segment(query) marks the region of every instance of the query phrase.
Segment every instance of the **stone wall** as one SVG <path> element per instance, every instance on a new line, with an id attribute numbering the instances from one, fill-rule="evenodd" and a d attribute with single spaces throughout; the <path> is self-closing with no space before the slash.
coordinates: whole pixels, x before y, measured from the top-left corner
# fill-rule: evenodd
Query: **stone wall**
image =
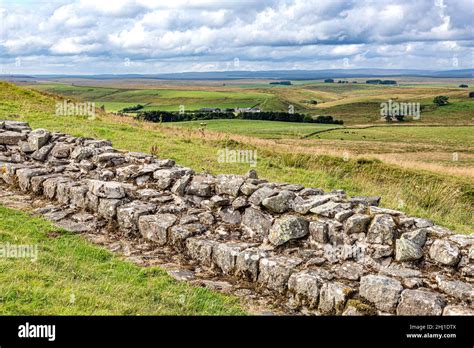
<path id="1" fill-rule="evenodd" d="M 283 183 L 271 183 L 259 178 L 254 170 L 244 176 L 199 174 L 168 159 L 158 159 L 148 154 L 116 151 L 110 141 L 75 137 L 40 129 L 31 131 L 27 123 L 0 120 L 0 158 L 1 178 L 7 185 L 57 201 L 64 209 L 52 211 L 45 208 L 43 212 L 55 221 L 66 221 L 66 227 L 77 232 L 89 224 L 100 222 L 109 226 L 109 230 L 126 238 L 145 239 L 160 248 L 167 247 L 226 277 L 232 277 L 248 283 L 257 291 L 267 293 L 306 313 L 348 315 L 382 314 L 425 315 L 473 314 L 474 235 L 459 235 L 426 219 L 406 216 L 403 212 L 378 207 L 380 197 L 348 197 L 343 190 L 328 191 Z"/>

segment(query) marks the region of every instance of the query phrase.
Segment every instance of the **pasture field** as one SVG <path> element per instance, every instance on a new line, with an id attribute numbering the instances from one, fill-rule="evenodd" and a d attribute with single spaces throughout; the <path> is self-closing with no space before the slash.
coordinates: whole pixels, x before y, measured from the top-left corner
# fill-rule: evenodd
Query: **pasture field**
<path id="1" fill-rule="evenodd" d="M 146 104 L 145 110 L 154 110 L 179 111 L 180 105 L 184 105 L 186 110 L 197 110 L 207 107 L 217 107 L 222 109 L 229 108 L 261 106 L 261 108 L 270 110 L 274 108 L 278 103 L 276 96 L 270 93 L 266 93 L 253 91 L 238 91 L 240 92 L 221 90 L 210 91 L 202 90 L 166 89 L 132 89 L 86 86 L 81 86 L 62 84 L 52 84 L 48 83 L 32 85 L 33 88 L 47 92 L 61 95 L 67 97 L 73 97 L 83 101 L 95 102 L 97 106 L 105 105 L 106 111 L 119 111 L 121 106 L 130 106 L 138 104 Z"/>
<path id="2" fill-rule="evenodd" d="M 239 107 L 257 107 L 266 111 L 288 111 L 291 104 L 296 112 L 308 113 L 312 115 L 331 115 L 344 121 L 345 125 L 351 125 L 381 123 L 380 116 L 380 104 L 390 99 L 397 102 L 406 102 L 421 103 L 421 119 L 414 121 L 406 120 L 415 124 L 433 124 L 456 125 L 474 124 L 474 99 L 467 96 L 474 88 L 459 88 L 455 79 L 449 79 L 447 84 L 444 79 L 421 79 L 422 84 L 416 84 L 415 80 L 406 78 L 401 80 L 399 86 L 375 85 L 365 84 L 363 78 L 357 83 L 341 84 L 337 83 L 326 83 L 319 81 L 292 81 L 292 86 L 270 85 L 268 80 L 261 81 L 257 80 L 231 81 L 191 82 L 186 86 L 182 80 L 173 82 L 146 80 L 74 80 L 48 81 L 29 86 L 44 91 L 84 101 L 96 102 L 96 106 L 104 105 L 107 112 L 116 112 L 125 107 L 140 104 L 146 104 L 144 110 L 178 111 L 181 104 L 187 110 L 196 110 L 206 107 L 232 108 Z M 433 103 L 433 97 L 444 94 L 449 97 L 450 104 L 437 108 Z M 464 83 L 472 83 L 472 79 L 458 79 Z"/>
<path id="3" fill-rule="evenodd" d="M 314 132 L 340 127 L 341 126 L 335 125 L 307 123 L 269 121 L 250 120 L 228 119 L 230 120 L 215 120 L 197 121 L 179 122 L 173 123 L 174 126 L 195 129 L 203 128 L 203 122 L 206 130 L 214 131 L 218 132 L 236 134 L 249 136 L 266 139 L 299 138 L 309 135 Z"/>

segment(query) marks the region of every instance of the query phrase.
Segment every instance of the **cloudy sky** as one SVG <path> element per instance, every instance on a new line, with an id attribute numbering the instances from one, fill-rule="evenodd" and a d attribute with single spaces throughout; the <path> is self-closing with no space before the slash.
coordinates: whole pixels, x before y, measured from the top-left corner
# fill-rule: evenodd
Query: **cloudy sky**
<path id="1" fill-rule="evenodd" d="M 80 0 L 76 1 L 0 0 L 0 73 L 159 73 L 189 71 L 304 69 L 351 68 L 397 68 L 446 70 L 472 68 L 474 57 L 474 0 L 234 0 L 154 0 Z"/>

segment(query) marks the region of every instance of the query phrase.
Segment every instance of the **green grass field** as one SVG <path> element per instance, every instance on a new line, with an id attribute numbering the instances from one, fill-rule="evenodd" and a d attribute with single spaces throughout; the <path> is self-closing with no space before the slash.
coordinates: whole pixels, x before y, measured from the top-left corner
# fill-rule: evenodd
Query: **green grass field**
<path id="1" fill-rule="evenodd" d="M 92 245 L 80 236 L 59 230 L 41 218 L 35 218 L 23 213 L 0 206 L 0 245 L 36 245 L 38 249 L 38 258 L 35 262 L 28 258 L 0 258 L 0 315 L 197 315 L 242 315 L 246 313 L 239 305 L 238 299 L 213 292 L 204 288 L 192 287 L 184 283 L 175 281 L 159 268 L 155 267 L 143 268 L 121 260 L 105 249 Z"/>
<path id="2" fill-rule="evenodd" d="M 133 88 L 117 79 L 116 86 L 93 86 L 97 81 L 87 81 L 91 86 L 77 85 L 85 81 L 62 83 L 52 82 L 31 84 L 32 88 L 84 101 L 95 102 L 97 107 L 104 105 L 107 112 L 117 112 L 124 108 L 138 104 L 146 104 L 144 111 L 157 110 L 178 111 L 181 105 L 187 110 L 197 110 L 207 107 L 232 108 L 257 106 L 263 110 L 278 111 L 287 111 L 291 104 L 296 112 L 309 113 L 313 115 L 331 115 L 344 121 L 346 125 L 380 123 L 380 104 L 391 99 L 397 101 L 416 102 L 422 105 L 421 119 L 413 122 L 424 124 L 474 124 L 474 99 L 467 97 L 472 88 L 459 88 L 454 84 L 448 84 L 440 82 L 429 84 L 414 84 L 409 82 L 398 86 L 369 85 L 361 81 L 357 83 L 342 84 L 317 81 L 293 81 L 291 86 L 271 85 L 267 82 L 235 83 L 209 87 L 201 86 L 171 86 L 162 85 L 158 88 L 154 88 L 134 86 Z M 450 99 L 450 104 L 437 108 L 432 102 L 436 95 L 447 95 Z M 316 100 L 317 104 L 312 103 Z"/>
<path id="3" fill-rule="evenodd" d="M 411 144 L 415 147 L 418 145 L 440 145 L 452 148 L 452 152 L 470 147 L 474 154 L 474 149 L 470 145 L 474 144 L 474 127 L 465 127 L 461 126 L 457 127 L 439 127 L 417 126 L 410 127 L 402 126 L 395 126 L 389 127 L 377 126 L 377 127 L 362 129 L 343 129 L 322 133 L 317 135 L 319 139 L 337 140 L 339 139 L 353 141 L 372 141 L 392 143 L 400 143 Z"/>
<path id="4" fill-rule="evenodd" d="M 274 107 L 279 102 L 273 94 L 267 93 L 248 91 L 231 92 L 225 91 L 190 90 L 176 89 L 136 89 L 114 88 L 98 87 L 88 86 L 88 87 L 63 84 L 49 84 L 37 84 L 30 86 L 36 89 L 51 93 L 59 94 L 68 97 L 73 97 L 83 101 L 95 102 L 97 107 L 104 105 L 107 111 L 115 112 L 120 110 L 124 107 L 131 106 L 138 104 L 147 104 L 144 110 L 155 110 L 178 111 L 181 104 L 187 110 L 197 110 L 207 107 L 231 108 L 242 107 L 251 107 L 259 104 L 263 109 Z"/>
<path id="5" fill-rule="evenodd" d="M 301 138 L 301 137 L 317 131 L 340 127 L 341 126 L 335 125 L 317 124 L 290 122 L 268 121 L 250 120 L 227 119 L 223 120 L 212 120 L 200 121 L 178 122 L 166 124 L 181 127 L 195 129 L 202 128 L 201 123 L 206 123 L 205 129 L 225 133 L 238 134 L 267 139 L 296 138 Z"/>

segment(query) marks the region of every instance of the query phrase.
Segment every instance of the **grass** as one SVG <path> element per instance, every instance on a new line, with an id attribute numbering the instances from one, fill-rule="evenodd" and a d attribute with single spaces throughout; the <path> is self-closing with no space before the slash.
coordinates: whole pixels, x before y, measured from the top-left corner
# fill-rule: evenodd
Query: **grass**
<path id="1" fill-rule="evenodd" d="M 201 128 L 201 123 L 203 122 L 207 125 L 204 127 L 208 130 L 235 134 L 246 135 L 259 138 L 269 139 L 292 138 L 299 138 L 314 132 L 331 128 L 340 127 L 337 125 L 332 125 L 290 122 L 268 121 L 250 120 L 229 119 L 227 120 L 216 120 L 196 121 L 169 123 L 169 125 L 174 125 L 174 126 L 194 129 Z"/>
<path id="2" fill-rule="evenodd" d="M 98 106 L 105 105 L 107 111 L 116 112 L 127 106 L 146 104 L 145 110 L 178 111 L 181 104 L 188 110 L 196 110 L 206 107 L 232 108 L 257 106 L 264 110 L 287 111 L 290 105 L 298 112 L 306 112 L 316 115 L 331 115 L 344 121 L 346 125 L 380 122 L 380 104 L 389 100 L 421 103 L 423 107 L 421 118 L 417 123 L 428 124 L 434 123 L 447 125 L 458 124 L 473 124 L 474 102 L 468 95 L 472 88 L 459 88 L 455 86 L 436 84 L 404 85 L 397 86 L 369 85 L 363 83 L 351 84 L 325 83 L 318 81 L 293 81 L 293 86 L 277 86 L 266 83 L 256 83 L 214 86 L 169 86 L 163 85 L 152 89 L 146 86 L 122 84 L 118 79 L 115 86 L 79 86 L 80 83 L 94 84 L 94 81 L 79 81 L 74 84 L 58 83 L 38 83 L 30 86 L 33 88 L 85 101 L 95 102 Z M 432 100 L 437 95 L 448 95 L 451 103 L 446 106 L 437 108 L 433 105 Z M 316 99 L 317 104 L 312 103 Z"/>
<path id="3" fill-rule="evenodd" d="M 81 86 L 53 83 L 46 84 L 35 84 L 30 87 L 46 92 L 58 94 L 68 97 L 73 97 L 79 100 L 86 101 L 95 102 L 97 106 L 105 105 L 107 111 L 119 111 L 121 108 L 138 104 L 148 104 L 143 110 L 155 110 L 178 111 L 181 104 L 188 110 L 196 110 L 206 107 L 232 108 L 241 107 L 251 107 L 259 104 L 264 109 L 270 109 L 275 106 L 278 102 L 273 94 L 269 93 L 241 90 L 219 90 L 215 91 L 182 89 L 142 89 L 116 88 L 89 86 Z"/>
<path id="4" fill-rule="evenodd" d="M 350 195 L 382 195 L 382 206 L 403 210 L 408 214 L 432 219 L 437 223 L 461 233 L 471 233 L 474 229 L 473 212 L 474 200 L 474 183 L 472 177 L 452 175 L 425 170 L 418 170 L 416 166 L 409 164 L 403 167 L 375 159 L 366 160 L 362 158 L 352 157 L 346 162 L 341 157 L 329 155 L 339 142 L 327 140 L 329 147 L 323 147 L 319 140 L 310 139 L 304 140 L 280 139 L 272 140 L 207 130 L 203 133 L 188 128 L 138 122 L 129 119 L 102 115 L 93 120 L 75 117 L 53 117 L 54 100 L 37 92 L 8 84 L 3 84 L 0 89 L 0 99 L 3 103 L 0 107 L 0 117 L 8 118 L 10 114 L 21 114 L 20 119 L 28 120 L 33 128 L 42 127 L 75 135 L 111 139 L 116 147 L 133 151 L 150 152 L 151 146 L 157 146 L 160 158 L 173 158 L 180 164 L 191 167 L 198 171 L 205 170 L 214 173 L 244 173 L 249 169 L 248 165 L 240 163 L 218 163 L 217 158 L 217 151 L 225 147 L 258 149 L 258 171 L 260 176 L 273 181 L 303 184 L 308 187 L 320 187 L 326 190 L 337 188 L 345 189 Z M 390 143 L 378 142 L 385 149 L 390 148 Z M 354 144 L 356 141 L 344 141 L 341 150 L 348 144 Z M 414 143 L 405 146 L 414 148 Z M 371 144 L 376 142 L 365 142 Z"/>
<path id="5" fill-rule="evenodd" d="M 122 260 L 106 250 L 91 244 L 78 235 L 59 230 L 41 218 L 35 218 L 23 213 L 0 206 L 0 245 L 38 245 L 38 259 L 34 262 L 29 258 L 0 258 L 0 315 L 241 315 L 245 314 L 236 298 L 213 292 L 204 288 L 193 287 L 181 282 L 175 281 L 159 268 L 155 267 L 143 268 Z"/>
<path id="6" fill-rule="evenodd" d="M 441 145 L 449 148 L 454 152 L 462 149 L 466 149 L 469 145 L 474 143 L 474 127 L 451 127 L 447 126 L 441 127 L 428 127 L 424 126 L 414 127 L 397 126 L 393 127 L 378 127 L 362 129 L 358 129 L 336 130 L 329 132 L 322 133 L 318 135 L 321 139 L 328 139 L 332 140 L 339 139 L 354 141 L 372 141 L 392 143 L 398 143 L 402 140 L 406 144 L 410 144 L 415 147 L 420 144 L 431 145 Z"/>

